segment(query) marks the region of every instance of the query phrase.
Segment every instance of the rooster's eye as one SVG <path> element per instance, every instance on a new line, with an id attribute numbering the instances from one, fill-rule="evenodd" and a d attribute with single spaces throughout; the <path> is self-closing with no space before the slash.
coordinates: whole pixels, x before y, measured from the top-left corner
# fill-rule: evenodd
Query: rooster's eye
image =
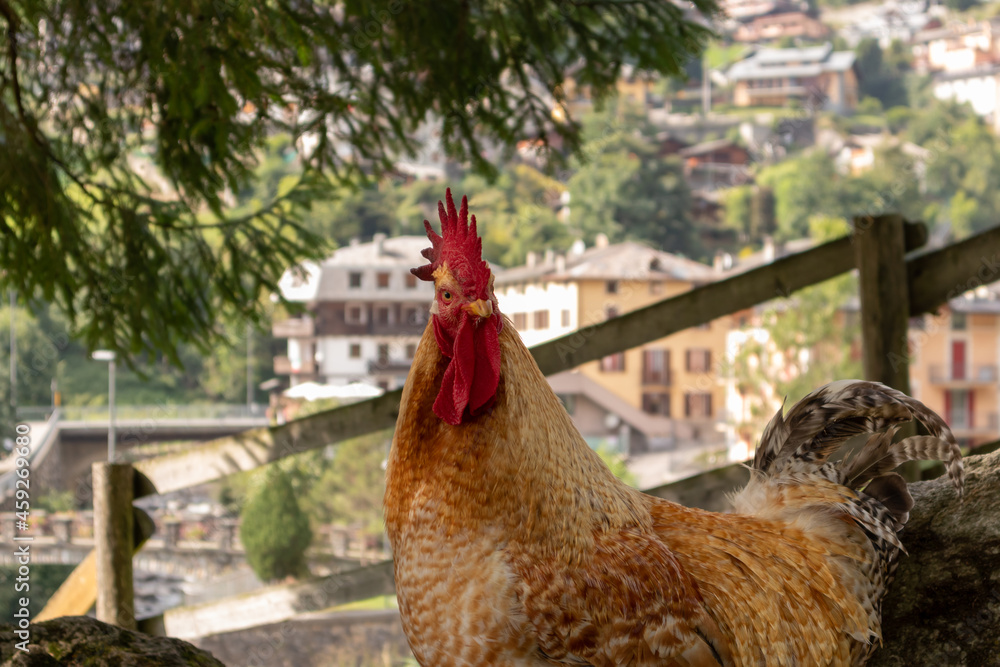
<path id="1" fill-rule="evenodd" d="M 448 291 L 443 291 L 442 293 L 442 297 L 445 302 L 450 302 L 452 299 L 452 294 Z"/>

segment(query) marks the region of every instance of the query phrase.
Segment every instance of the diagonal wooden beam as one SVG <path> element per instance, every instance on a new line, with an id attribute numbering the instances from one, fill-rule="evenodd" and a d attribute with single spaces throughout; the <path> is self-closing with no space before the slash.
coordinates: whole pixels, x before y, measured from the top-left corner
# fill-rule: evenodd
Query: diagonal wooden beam
<path id="1" fill-rule="evenodd" d="M 533 347 L 531 351 L 542 372 L 547 375 L 567 370 L 622 350 L 632 348 L 776 298 L 786 297 L 803 288 L 832 278 L 855 268 L 851 236 L 845 236 L 812 249 L 779 259 L 762 267 L 702 286 L 612 319 L 592 324 L 573 333 Z M 250 470 L 293 454 L 311 450 L 354 437 L 394 427 L 402 391 L 395 390 L 376 398 L 325 411 L 275 427 L 255 429 L 198 445 L 188 451 L 138 462 L 134 466 L 150 478 L 160 493 L 202 484 L 238 472 Z M 922 223 L 906 223 L 906 249 L 912 250 L 926 243 L 927 233 Z"/>
<path id="2" fill-rule="evenodd" d="M 968 291 L 980 286 L 1000 280 L 1000 225 L 986 230 L 961 241 L 936 250 L 921 253 L 907 261 L 907 271 L 909 287 L 910 311 L 911 316 L 934 311 L 942 305 Z"/>

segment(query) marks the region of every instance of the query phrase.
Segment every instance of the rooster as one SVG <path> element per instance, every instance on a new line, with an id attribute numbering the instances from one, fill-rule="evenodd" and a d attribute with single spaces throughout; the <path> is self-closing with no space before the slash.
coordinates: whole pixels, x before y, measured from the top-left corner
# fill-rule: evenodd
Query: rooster
<path id="1" fill-rule="evenodd" d="M 422 665 L 440 667 L 575 665 L 610 666 L 840 666 L 864 664 L 881 640 L 880 607 L 902 546 L 898 536 L 913 502 L 895 466 L 912 459 L 941 459 L 960 494 L 963 482 L 962 456 L 950 430 L 939 417 L 913 398 L 875 382 L 837 381 L 812 393 L 784 414 L 780 409 L 763 433 L 752 464 L 751 481 L 734 498 L 735 513 L 721 514 L 689 508 L 640 493 L 618 481 L 581 437 L 513 327 L 499 311 L 489 266 L 483 259 L 474 215 L 469 225 L 467 199 L 457 212 L 449 190 L 439 207 L 442 235 L 424 221 L 432 246 L 422 253 L 431 262 L 412 271 L 436 286 L 430 317 L 405 385 L 387 469 L 385 515 L 402 622 L 413 653 Z M 915 419 L 931 434 L 893 441 L 898 426 Z M 868 434 L 865 444 L 837 463 L 829 459 L 848 439 Z"/>

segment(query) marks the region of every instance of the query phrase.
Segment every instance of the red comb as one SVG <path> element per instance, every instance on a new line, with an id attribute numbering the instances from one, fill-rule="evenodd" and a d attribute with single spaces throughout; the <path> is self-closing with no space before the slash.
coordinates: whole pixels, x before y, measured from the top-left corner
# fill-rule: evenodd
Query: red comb
<path id="1" fill-rule="evenodd" d="M 482 258 L 482 241 L 478 236 L 476 219 L 473 214 L 470 225 L 469 218 L 467 197 L 463 196 L 461 203 L 461 209 L 457 212 L 450 189 L 446 190 L 447 210 L 443 203 L 439 201 L 438 210 L 443 234 L 438 235 L 433 229 L 429 221 L 425 220 L 424 225 L 432 246 L 421 253 L 431 263 L 410 270 L 420 280 L 433 281 L 433 272 L 443 264 L 447 263 L 452 274 L 466 286 L 475 288 L 478 298 L 486 298 L 485 292 L 489 283 L 490 271 L 489 266 Z"/>

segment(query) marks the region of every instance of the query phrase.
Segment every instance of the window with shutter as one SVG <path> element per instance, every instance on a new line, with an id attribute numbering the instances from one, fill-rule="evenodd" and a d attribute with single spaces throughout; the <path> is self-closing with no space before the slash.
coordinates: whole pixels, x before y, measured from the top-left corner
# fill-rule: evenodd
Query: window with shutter
<path id="1" fill-rule="evenodd" d="M 643 351 L 643 383 L 665 385 L 670 383 L 669 372 L 669 350 L 663 349 L 648 349 Z"/>
<path id="2" fill-rule="evenodd" d="M 644 393 L 642 397 L 642 410 L 647 413 L 666 417 L 670 417 L 670 401 L 669 393 L 661 392 L 652 392 L 648 393 Z"/>
<path id="3" fill-rule="evenodd" d="M 711 351 L 708 349 L 690 349 L 685 351 L 685 367 L 688 372 L 695 373 L 703 373 L 708 372 L 711 366 Z"/>
<path id="4" fill-rule="evenodd" d="M 692 392 L 685 394 L 685 416 L 689 418 L 698 419 L 710 418 L 712 414 L 712 397 L 710 393 L 704 392 Z"/>
<path id="5" fill-rule="evenodd" d="M 600 368 L 602 372 L 625 372 L 625 353 L 616 353 L 602 358 L 600 361 Z"/>

